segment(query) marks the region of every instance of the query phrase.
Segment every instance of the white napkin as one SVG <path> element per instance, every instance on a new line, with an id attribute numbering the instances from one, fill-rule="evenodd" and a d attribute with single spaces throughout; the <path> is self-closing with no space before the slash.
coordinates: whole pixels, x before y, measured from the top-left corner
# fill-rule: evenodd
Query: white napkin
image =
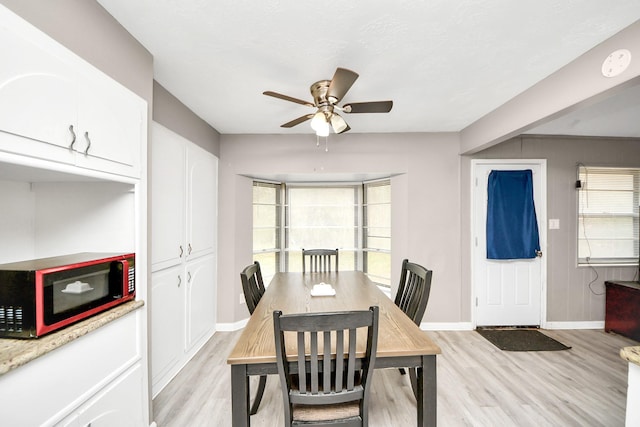
<path id="1" fill-rule="evenodd" d="M 310 292 L 311 296 L 332 296 L 336 295 L 336 291 L 335 290 L 331 285 L 332 284 L 326 284 L 323 282 L 314 285 Z"/>

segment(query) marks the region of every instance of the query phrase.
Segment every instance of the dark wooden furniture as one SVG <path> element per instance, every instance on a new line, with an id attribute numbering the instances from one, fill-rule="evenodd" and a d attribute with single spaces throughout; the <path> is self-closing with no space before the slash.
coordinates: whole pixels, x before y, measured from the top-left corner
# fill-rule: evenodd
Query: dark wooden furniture
<path id="1" fill-rule="evenodd" d="M 260 300 L 265 292 L 259 261 L 255 261 L 254 263 L 246 267 L 240 274 L 242 286 L 246 304 L 250 314 L 253 314 Z M 256 413 L 259 407 L 265 389 L 267 377 L 266 375 L 260 375 L 258 386 L 253 404 L 249 413 L 252 415 Z"/>
<path id="2" fill-rule="evenodd" d="M 373 283 L 364 273 L 355 271 L 341 271 L 328 273 L 277 273 L 274 277 L 227 359 L 227 363 L 231 365 L 232 423 L 234 427 L 242 427 L 250 425 L 249 375 L 277 374 L 273 329 L 273 310 L 289 313 L 365 310 L 372 306 L 380 306 L 378 343 L 375 368 L 417 367 L 417 405 L 416 418 L 418 426 L 436 426 L 437 383 L 436 378 L 436 356 L 441 352 L 440 348 Z M 321 282 L 331 284 L 336 291 L 336 296 L 310 297 L 312 286 Z M 364 354 L 365 348 L 358 345 L 356 354 Z"/>
<path id="3" fill-rule="evenodd" d="M 306 249 L 302 248 L 303 273 L 307 272 L 306 268 L 307 260 L 309 261 L 309 272 L 323 272 L 338 271 L 338 260 L 339 254 L 338 249 Z M 332 257 L 333 259 L 333 269 L 332 266 Z"/>
<path id="4" fill-rule="evenodd" d="M 375 306 L 366 311 L 353 311 L 314 313 L 303 313 L 283 315 L 281 311 L 274 311 L 273 316 L 275 344 L 278 370 L 283 394 L 285 426 L 325 426 L 329 424 L 344 426 L 368 426 L 368 399 L 376 356 L 378 329 L 379 308 Z M 356 357 L 357 342 L 364 339 L 366 346 L 364 357 Z M 358 330 L 365 330 L 367 334 L 358 338 Z M 292 348 L 298 349 L 295 353 L 288 356 Z M 285 337 L 285 331 L 292 334 Z"/>
<path id="5" fill-rule="evenodd" d="M 420 265 L 409 261 L 406 258 L 402 263 L 401 276 L 398 290 L 395 297 L 395 303 L 415 324 L 419 326 L 424 315 L 430 294 L 432 275 L 432 271 L 427 269 Z"/>
<path id="6" fill-rule="evenodd" d="M 404 259 L 402 265 L 399 286 L 395 298 L 395 304 L 419 327 L 425 312 L 430 293 L 432 275 L 432 271 L 427 269 L 420 265 L 415 263 L 409 262 L 408 259 Z M 410 379 L 414 393 L 417 397 L 416 391 L 417 387 L 417 378 L 415 369 L 409 369 Z M 404 368 L 400 368 L 400 374 L 405 374 Z"/>
<path id="7" fill-rule="evenodd" d="M 610 332 L 614 332 L 640 342 L 640 282 L 624 281 L 605 281 L 606 295 L 605 331 Z"/>

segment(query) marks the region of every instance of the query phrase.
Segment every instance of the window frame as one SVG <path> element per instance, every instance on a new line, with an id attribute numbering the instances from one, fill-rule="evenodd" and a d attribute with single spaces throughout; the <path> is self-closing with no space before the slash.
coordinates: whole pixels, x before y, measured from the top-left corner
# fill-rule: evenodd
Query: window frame
<path id="1" fill-rule="evenodd" d="M 578 168 L 576 215 L 576 258 L 578 266 L 631 266 L 638 265 L 639 257 L 639 237 L 640 217 L 639 213 L 640 197 L 640 168 L 632 167 L 586 166 L 581 164 Z M 605 220 L 631 218 L 632 236 L 599 238 L 588 236 L 586 224 L 591 223 L 590 228 L 598 228 L 597 221 L 601 221 L 600 228 L 600 234 L 605 234 Z M 621 212 L 613 209 L 594 212 L 588 209 L 589 198 L 611 194 L 612 206 L 620 201 L 613 198 L 620 198 L 620 193 L 627 193 L 632 192 L 629 210 Z M 618 241 L 627 241 L 631 240 L 633 254 L 626 256 L 617 256 L 611 253 L 607 255 L 596 254 L 592 256 L 592 244 L 599 241 L 604 242 L 609 241 L 612 247 Z M 616 188 L 615 179 L 621 175 L 631 175 L 632 185 L 632 190 Z M 589 187 L 590 181 L 594 181 L 594 175 L 596 182 L 606 180 L 607 175 L 613 177 L 607 188 Z"/>
<path id="2" fill-rule="evenodd" d="M 276 252 L 277 262 L 277 271 L 290 271 L 289 265 L 290 251 L 299 249 L 288 247 L 290 228 L 290 205 L 289 192 L 291 188 L 317 187 L 328 188 L 345 187 L 354 189 L 354 248 L 341 248 L 342 250 L 354 251 L 354 268 L 368 274 L 365 251 L 387 253 L 391 256 L 391 250 L 367 248 L 365 232 L 367 226 L 365 215 L 367 205 L 364 200 L 367 185 L 391 185 L 391 177 L 374 180 L 363 182 L 322 182 L 302 183 L 272 182 L 259 179 L 253 179 L 253 186 L 264 185 L 278 187 L 280 192 L 279 219 L 280 223 L 276 227 L 278 235 L 277 240 L 280 247 L 271 249 L 253 250 L 254 256 L 265 253 Z M 391 268 L 389 268 L 388 277 L 369 276 L 371 280 L 382 287 L 391 289 Z M 391 239 L 391 222 L 389 218 L 389 239 Z M 391 196 L 388 204 L 391 205 Z M 253 203 L 255 207 L 255 198 Z"/>
<path id="3" fill-rule="evenodd" d="M 369 277 L 373 281 L 380 286 L 387 288 L 391 288 L 391 268 L 389 268 L 388 277 L 378 276 L 369 273 L 367 252 L 382 254 L 387 254 L 389 258 L 389 264 L 391 264 L 391 249 L 392 245 L 391 222 L 391 195 L 390 193 L 388 202 L 378 203 L 370 203 L 367 197 L 367 189 L 371 187 L 389 186 L 389 191 L 391 192 L 391 178 L 385 178 L 377 180 L 364 182 L 362 185 L 363 189 L 362 192 L 363 196 L 361 213 L 363 217 L 362 222 L 362 260 L 363 270 Z M 388 226 L 389 232 L 389 249 L 371 247 L 368 240 L 369 235 L 368 230 L 370 228 L 369 221 L 369 206 L 379 206 L 382 205 L 389 205 L 389 222 Z"/>
<path id="4" fill-rule="evenodd" d="M 282 259 L 283 247 L 282 234 L 281 230 L 283 226 L 283 196 L 283 184 L 281 183 L 254 179 L 252 183 L 252 191 L 257 186 L 269 187 L 274 188 L 276 194 L 274 203 L 256 203 L 254 194 L 252 194 L 252 209 L 255 210 L 256 205 L 269 206 L 275 206 L 276 212 L 276 224 L 272 227 L 256 227 L 254 221 L 252 228 L 252 248 L 254 261 L 259 261 L 259 255 L 274 253 L 275 257 L 274 274 L 282 271 Z M 256 250 L 253 240 L 256 229 L 268 229 L 274 229 L 276 237 L 275 239 L 276 247 Z M 262 263 L 261 266 L 266 283 L 269 282 L 272 276 L 267 272 L 271 269 Z"/>

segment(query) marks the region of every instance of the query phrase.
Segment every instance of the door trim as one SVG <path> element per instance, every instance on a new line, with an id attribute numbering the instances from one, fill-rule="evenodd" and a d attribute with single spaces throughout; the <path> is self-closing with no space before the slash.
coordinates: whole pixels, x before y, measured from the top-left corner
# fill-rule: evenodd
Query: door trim
<path id="1" fill-rule="evenodd" d="M 533 165 L 539 165 L 541 174 L 540 181 L 540 189 L 535 189 L 535 191 L 541 191 L 540 198 L 542 206 L 536 206 L 536 214 L 538 217 L 540 225 L 539 229 L 540 245 L 543 255 L 541 259 L 540 316 L 540 328 L 547 328 L 547 264 L 546 260 L 548 256 L 547 231 L 547 159 L 471 159 L 470 185 L 471 199 L 469 220 L 470 222 L 470 251 L 471 311 L 471 319 L 472 329 L 475 329 L 477 325 L 476 316 L 476 278 L 474 253 L 475 249 L 476 230 L 474 218 L 477 202 L 474 188 L 476 176 L 476 167 L 482 165 L 498 164 L 503 165 L 513 164 L 514 166 Z"/>

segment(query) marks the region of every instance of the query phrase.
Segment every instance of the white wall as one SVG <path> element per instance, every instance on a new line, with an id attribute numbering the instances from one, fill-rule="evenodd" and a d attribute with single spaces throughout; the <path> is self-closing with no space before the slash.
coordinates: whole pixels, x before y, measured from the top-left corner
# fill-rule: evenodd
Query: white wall
<path id="1" fill-rule="evenodd" d="M 222 135 L 220 148 L 219 275 L 218 323 L 235 323 L 249 316 L 246 307 L 238 302 L 241 289 L 239 274 L 241 269 L 252 262 L 252 197 L 251 176 L 298 174 L 312 175 L 319 181 L 330 179 L 333 174 L 399 174 L 392 179 L 392 285 L 399 280 L 399 267 L 404 257 L 424 265 L 434 271 L 431 297 L 424 321 L 449 322 L 463 321 L 461 312 L 460 249 L 460 219 L 459 142 L 456 134 L 355 134 L 331 135 L 329 139 L 329 152 L 317 148 L 315 136 L 310 133 L 302 135 Z"/>

